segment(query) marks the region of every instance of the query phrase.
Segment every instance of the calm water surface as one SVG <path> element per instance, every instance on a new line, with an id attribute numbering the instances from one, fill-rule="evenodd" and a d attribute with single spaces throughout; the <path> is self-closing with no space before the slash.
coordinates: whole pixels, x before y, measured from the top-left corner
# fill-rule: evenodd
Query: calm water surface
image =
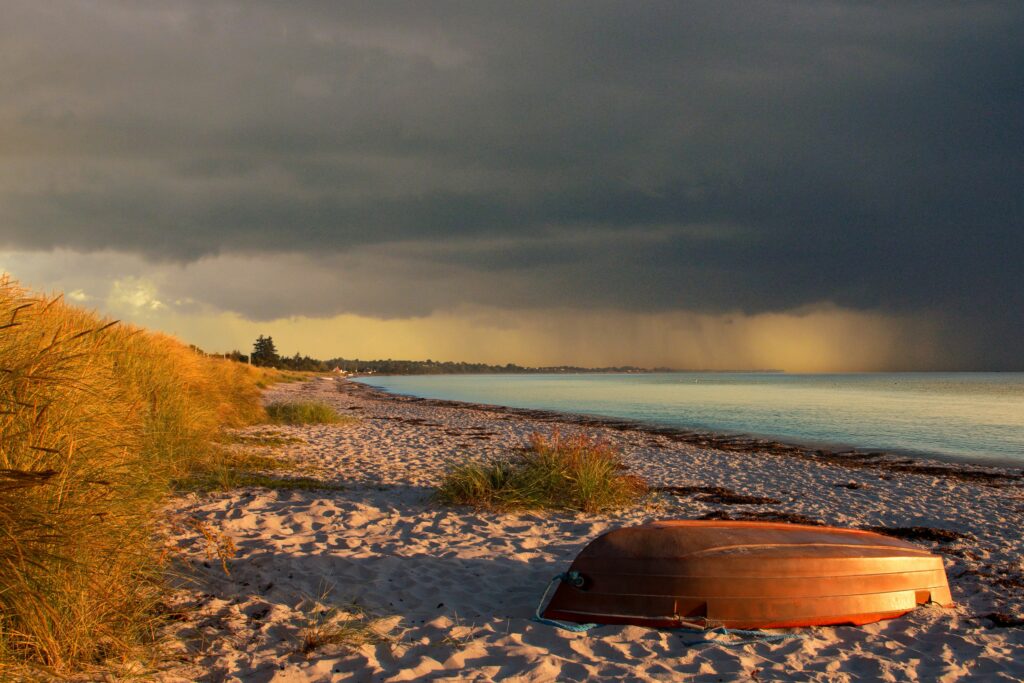
<path id="1" fill-rule="evenodd" d="M 818 375 L 714 373 L 660 373 L 656 374 L 379 376 L 359 378 L 362 382 L 397 393 L 426 397 L 627 418 L 655 424 L 718 432 L 764 436 L 799 443 L 887 450 L 944 457 L 948 459 L 1024 463 L 1024 373 L 927 373 Z"/>

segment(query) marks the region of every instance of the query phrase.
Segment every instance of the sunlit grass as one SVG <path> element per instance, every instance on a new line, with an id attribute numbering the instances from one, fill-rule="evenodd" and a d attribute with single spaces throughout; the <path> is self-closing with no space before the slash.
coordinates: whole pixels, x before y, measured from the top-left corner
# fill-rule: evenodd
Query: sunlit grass
<path id="1" fill-rule="evenodd" d="M 636 503 L 647 493 L 648 486 L 642 479 L 626 473 L 621 454 L 608 444 L 583 434 L 564 438 L 557 432 L 549 437 L 539 434 L 532 435 L 526 448 L 510 458 L 489 463 L 473 462 L 457 466 L 447 474 L 435 494 L 441 502 L 497 509 L 534 508 L 560 508 L 597 512 Z"/>
<path id="2" fill-rule="evenodd" d="M 275 423 L 293 425 L 316 424 L 336 424 L 354 422 L 355 418 L 341 415 L 330 406 L 322 402 L 310 401 L 296 401 L 294 402 L 276 402 L 267 406 L 266 411 L 271 420 Z"/>
<path id="3" fill-rule="evenodd" d="M 246 486 L 255 476 L 264 477 L 270 472 L 292 469 L 295 465 L 292 460 L 251 449 L 232 449 L 221 447 L 211 450 L 205 458 L 191 467 L 185 476 L 175 478 L 172 483 L 174 489 L 178 491 L 193 491 L 203 493 L 213 491 L 225 491 Z"/>
<path id="4" fill-rule="evenodd" d="M 262 448 L 277 448 L 282 446 L 305 443 L 305 440 L 299 437 L 275 431 L 269 431 L 265 432 L 239 433 L 228 434 L 224 438 L 225 443 Z"/>
<path id="5" fill-rule="evenodd" d="M 166 551 L 156 541 L 157 511 L 173 484 L 216 466 L 220 451 L 215 444 L 222 429 L 265 421 L 257 383 L 272 381 L 279 373 L 199 354 L 172 338 L 109 321 L 53 298 L 31 294 L 5 279 L 0 281 L 0 532 L 0 668 L 38 667 L 56 676 L 104 667 L 127 671 L 145 655 L 159 625 L 155 609 L 161 597 Z"/>

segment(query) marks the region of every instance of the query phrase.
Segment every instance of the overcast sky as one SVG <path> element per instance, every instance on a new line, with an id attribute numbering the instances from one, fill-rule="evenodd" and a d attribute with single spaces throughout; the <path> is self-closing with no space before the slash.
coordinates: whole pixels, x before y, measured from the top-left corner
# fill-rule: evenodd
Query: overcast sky
<path id="1" fill-rule="evenodd" d="M 1017 2 L 542 2 L 43 2 L 7 0 L 0 9 L 0 268 L 35 288 L 64 291 L 85 305 L 177 334 L 214 351 L 248 346 L 257 332 L 286 340 L 286 349 L 324 356 L 407 356 L 496 361 L 665 364 L 692 367 L 785 367 L 789 369 L 1024 369 L 1024 4 Z"/>

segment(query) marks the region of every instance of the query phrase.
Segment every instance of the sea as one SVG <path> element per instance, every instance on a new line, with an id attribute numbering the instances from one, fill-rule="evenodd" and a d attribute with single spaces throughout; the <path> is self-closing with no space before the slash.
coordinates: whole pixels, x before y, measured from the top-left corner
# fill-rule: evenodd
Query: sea
<path id="1" fill-rule="evenodd" d="M 1024 373 L 887 373 L 859 374 L 716 373 L 676 372 L 671 373 L 366 376 L 357 380 L 390 392 L 420 397 L 549 410 L 635 420 L 639 422 L 722 434 L 751 436 L 822 448 L 874 450 L 981 464 L 1024 465 Z"/>

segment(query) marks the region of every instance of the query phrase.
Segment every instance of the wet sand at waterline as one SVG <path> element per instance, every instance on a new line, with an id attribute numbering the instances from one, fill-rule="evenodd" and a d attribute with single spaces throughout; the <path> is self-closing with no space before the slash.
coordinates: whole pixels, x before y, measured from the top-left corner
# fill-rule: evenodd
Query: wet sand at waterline
<path id="1" fill-rule="evenodd" d="M 502 409 L 392 396 L 350 382 L 322 379 L 268 390 L 266 401 L 321 400 L 360 420 L 352 424 L 273 427 L 273 431 L 302 439 L 277 452 L 299 463 L 300 472 L 341 490 L 272 490 L 255 488 L 174 500 L 172 542 L 183 549 L 192 583 L 174 600 L 183 615 L 168 631 L 177 664 L 162 679 L 226 681 L 575 680 L 595 679 L 744 681 L 1013 680 L 1024 678 L 1024 629 L 998 626 L 984 614 L 1022 615 L 1024 488 L 1016 470 L 986 470 L 1006 478 L 959 477 L 927 466 L 909 470 L 797 457 L 785 451 L 723 450 L 652 432 L 549 414 L 530 416 Z M 956 608 L 923 607 L 904 617 L 862 627 L 801 629 L 806 638 L 775 644 L 686 646 L 691 636 L 631 626 L 604 626 L 584 634 L 567 633 L 529 620 L 546 585 L 592 538 L 614 527 L 667 518 L 697 518 L 710 514 L 740 517 L 753 513 L 799 516 L 838 526 L 924 527 L 955 532 L 916 542 L 943 556 Z M 439 505 L 430 496 L 446 469 L 469 458 L 502 457 L 533 432 L 587 430 L 622 448 L 631 469 L 657 487 L 692 487 L 685 493 L 661 493 L 642 506 L 601 515 L 566 512 L 493 513 Z M 325 616 L 318 606 L 336 606 L 344 615 L 355 602 L 386 638 L 363 646 L 326 645 L 303 653 L 303 629 Z M 199 529 L 216 530 L 222 542 L 236 547 L 226 573 Z M 770 502 L 729 504 L 730 497 L 699 492 L 699 487 L 720 487 Z"/>

